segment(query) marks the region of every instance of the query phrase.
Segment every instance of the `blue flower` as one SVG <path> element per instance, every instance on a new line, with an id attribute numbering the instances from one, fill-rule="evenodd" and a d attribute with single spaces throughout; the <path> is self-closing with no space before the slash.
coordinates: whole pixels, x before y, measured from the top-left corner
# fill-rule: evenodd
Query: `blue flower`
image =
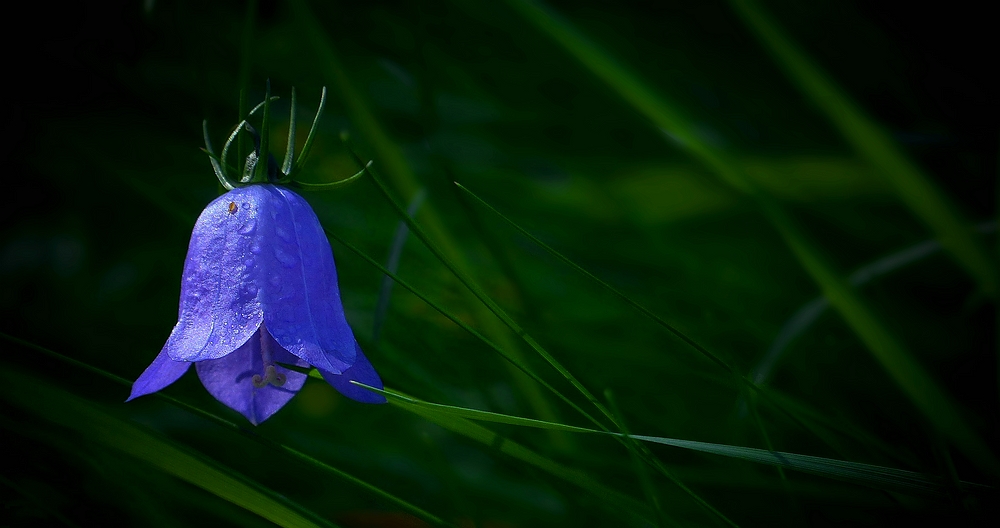
<path id="1" fill-rule="evenodd" d="M 178 321 L 158 356 L 134 383 L 129 400 L 161 390 L 178 379 L 194 364 L 203 385 L 219 401 L 244 415 L 252 424 L 259 424 L 277 412 L 304 385 L 307 375 L 280 365 L 315 366 L 332 386 L 351 399 L 368 403 L 385 403 L 383 396 L 349 383 L 353 380 L 382 389 L 382 382 L 356 342 L 343 311 L 331 247 L 315 213 L 302 197 L 286 188 L 268 183 L 256 183 L 230 190 L 208 205 L 198 218 L 191 237 L 183 272 Z"/>

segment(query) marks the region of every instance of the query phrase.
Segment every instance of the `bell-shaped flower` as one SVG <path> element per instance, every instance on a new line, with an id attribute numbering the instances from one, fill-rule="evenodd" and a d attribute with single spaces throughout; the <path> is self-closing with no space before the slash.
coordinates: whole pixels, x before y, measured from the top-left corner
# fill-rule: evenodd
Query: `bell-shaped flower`
<path id="1" fill-rule="evenodd" d="M 366 403 L 384 403 L 383 396 L 352 384 L 351 380 L 382 389 L 382 382 L 356 342 L 343 311 L 332 250 L 317 216 L 302 197 L 279 184 L 247 182 L 245 186 L 235 187 L 209 204 L 198 218 L 192 233 L 183 272 L 178 320 L 159 355 L 134 383 L 129 400 L 160 390 L 180 378 L 193 363 L 204 386 L 217 399 L 258 425 L 279 410 L 305 383 L 307 375 L 281 365 L 315 366 L 329 383 L 349 398 Z M 217 162 L 212 160 L 221 181 L 227 183 Z M 256 158 L 252 154 L 247 169 L 249 175 Z"/>

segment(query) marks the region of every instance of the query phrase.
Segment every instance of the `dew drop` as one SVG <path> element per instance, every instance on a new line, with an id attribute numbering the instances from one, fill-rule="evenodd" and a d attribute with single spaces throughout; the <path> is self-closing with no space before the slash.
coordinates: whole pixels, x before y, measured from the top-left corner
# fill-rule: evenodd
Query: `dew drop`
<path id="1" fill-rule="evenodd" d="M 292 242 L 292 237 L 290 232 L 286 229 L 280 226 L 276 226 L 275 231 L 276 235 L 281 239 L 286 242 Z"/>
<path id="2" fill-rule="evenodd" d="M 274 246 L 274 255 L 277 260 L 283 265 L 287 267 L 294 266 L 297 262 L 296 256 L 288 252 L 277 246 Z"/>

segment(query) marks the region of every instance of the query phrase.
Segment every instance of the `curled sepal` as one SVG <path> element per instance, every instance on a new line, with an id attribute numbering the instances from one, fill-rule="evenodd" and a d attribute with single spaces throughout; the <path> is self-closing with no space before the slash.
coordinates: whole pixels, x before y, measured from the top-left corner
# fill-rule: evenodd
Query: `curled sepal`
<path id="1" fill-rule="evenodd" d="M 182 376 L 191 366 L 191 362 L 175 361 L 171 359 L 164 348 L 133 384 L 130 395 L 126 402 L 142 396 L 156 392 L 170 385 Z"/>
<path id="2" fill-rule="evenodd" d="M 266 160 L 270 160 L 269 150 L 270 130 L 270 110 L 271 92 L 270 81 L 267 79 L 266 86 L 263 113 L 261 125 L 261 136 L 257 135 L 248 124 L 246 128 L 254 135 L 255 151 L 257 158 L 262 158 Z M 271 163 L 265 163 L 263 164 L 257 163 L 252 173 L 245 176 L 244 179 L 249 182 L 256 183 L 270 182 L 272 180 Z"/>
<path id="3" fill-rule="evenodd" d="M 267 100 L 262 102 L 257 105 L 248 113 L 247 118 L 240 121 L 233 130 L 223 147 L 222 151 L 219 158 L 224 177 L 228 180 L 230 176 L 226 173 L 226 169 L 228 166 L 228 154 L 229 150 L 241 131 L 247 123 L 247 119 L 255 114 L 259 110 L 264 107 L 265 103 L 279 98 L 276 96 L 270 96 Z"/>
<path id="4" fill-rule="evenodd" d="M 335 182 L 321 183 L 309 183 L 296 181 L 290 182 L 290 185 L 308 191 L 320 191 L 331 190 L 342 187 L 351 183 L 363 176 L 372 165 L 372 161 L 369 161 L 365 167 L 350 177 Z"/>
<path id="5" fill-rule="evenodd" d="M 294 154 L 296 119 L 295 113 L 296 99 L 296 92 L 294 87 L 291 88 L 291 96 L 289 118 L 289 129 L 286 144 L 286 152 L 281 167 L 281 173 L 285 176 L 290 175 L 292 171 Z"/>
<path id="6" fill-rule="evenodd" d="M 321 116 L 326 103 L 327 91 L 326 87 L 322 87 L 321 96 L 317 110 L 298 159 L 291 166 L 290 171 L 284 172 L 286 176 L 291 177 L 300 171 L 306 160 L 312 145 L 315 136 L 314 135 Z"/>
<path id="7" fill-rule="evenodd" d="M 306 366 L 305 362 L 293 356 L 279 346 L 270 335 L 265 327 L 261 327 L 246 343 L 231 354 L 219 359 L 203 361 L 196 364 L 196 371 L 202 383 L 212 396 L 224 404 L 242 414 L 254 425 L 259 425 L 283 407 L 304 385 L 307 375 L 283 367 L 276 362 L 293 364 L 302 367 Z"/>
<path id="8" fill-rule="evenodd" d="M 351 381 L 356 381 L 366 385 L 380 389 L 384 388 L 382 381 L 372 365 L 367 359 L 355 341 L 356 358 L 353 365 L 341 374 L 335 374 L 318 369 L 327 382 L 344 395 L 354 400 L 364 403 L 386 403 L 386 398 L 382 395 L 351 383 Z"/>
<path id="9" fill-rule="evenodd" d="M 214 152 L 210 139 L 207 126 L 207 120 L 203 120 L 203 134 L 205 145 L 205 152 L 209 155 L 211 164 L 214 172 L 221 185 L 228 190 L 232 190 L 235 187 L 227 178 L 221 162 Z"/>

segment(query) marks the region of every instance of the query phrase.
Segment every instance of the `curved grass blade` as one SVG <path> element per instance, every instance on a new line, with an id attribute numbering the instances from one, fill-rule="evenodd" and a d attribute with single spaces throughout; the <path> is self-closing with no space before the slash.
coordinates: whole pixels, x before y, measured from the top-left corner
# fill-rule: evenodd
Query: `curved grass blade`
<path id="1" fill-rule="evenodd" d="M 659 316 L 635 301 L 617 289 L 593 274 L 536 237 L 506 216 L 460 183 L 454 182 L 457 187 L 530 240 L 550 254 L 588 278 L 596 282 L 653 321 L 713 362 L 738 377 L 742 377 L 736 370 L 722 359 L 699 344 L 675 328 Z"/>
<path id="2" fill-rule="evenodd" d="M 635 75 L 566 21 L 539 3 L 525 0 L 507 0 L 517 11 L 609 85 L 625 100 L 673 138 L 676 142 L 720 177 L 755 201 L 764 215 L 777 230 L 791 251 L 870 352 L 923 415 L 946 438 L 981 468 L 995 475 L 1000 475 L 1000 461 L 983 439 L 966 421 L 959 406 L 936 382 L 850 286 L 838 276 L 818 249 L 798 227 L 781 205 L 770 196 L 759 191 L 745 175 L 741 167 L 729 159 L 727 154 L 701 139 L 692 124 L 671 104 L 647 86 Z"/>
<path id="3" fill-rule="evenodd" d="M 349 119 L 358 132 L 375 151 L 375 157 L 385 169 L 396 191 L 406 200 L 411 200 L 422 186 L 407 161 L 402 151 L 381 125 L 362 94 L 353 83 L 348 71 L 343 67 L 331 42 L 304 0 L 293 0 L 290 5 L 303 33 L 317 55 L 320 72 L 337 92 L 347 111 Z M 445 226 L 432 204 L 426 204 L 422 210 L 422 216 L 428 230 L 450 259 L 468 273 L 471 268 L 458 244 Z M 521 358 L 521 350 L 500 323 L 494 319 L 487 309 L 478 303 L 473 303 L 471 307 L 475 318 L 483 326 L 485 333 L 498 343 L 514 357 Z M 516 371 L 511 370 L 514 383 L 539 416 L 555 419 L 556 411 L 535 385 Z M 565 448 L 570 448 L 569 438 L 554 436 L 553 441 Z"/>
<path id="4" fill-rule="evenodd" d="M 435 525 L 442 526 L 454 526 L 440 518 L 412 504 L 361 479 L 334 467 L 293 448 L 259 435 L 226 419 L 160 392 L 156 392 L 149 396 L 161 399 L 202 417 L 224 428 L 239 434 L 261 444 L 267 448 L 283 452 L 321 470 L 357 486 Z M 97 375 L 126 387 L 131 387 L 131 381 L 101 369 L 22 339 L 0 332 L 0 337 L 14 343 L 42 353 Z M 321 381 L 323 376 L 313 369 Z M 298 370 L 298 366 L 291 366 Z"/>
<path id="5" fill-rule="evenodd" d="M 427 296 L 389 270 L 376 260 L 368 255 L 352 244 L 333 232 L 325 231 L 328 236 L 356 254 L 378 269 L 383 274 L 405 289 L 409 291 L 441 314 L 500 355 L 511 364 L 530 378 L 541 385 L 587 419 L 600 426 L 600 422 L 539 376 L 517 358 L 509 354 L 501 347 L 427 297 Z"/>
<path id="6" fill-rule="evenodd" d="M 422 417 L 444 428 L 484 444 L 504 454 L 527 463 L 557 477 L 561 478 L 586 490 L 630 516 L 647 523 L 652 522 L 650 510 L 647 505 L 628 495 L 607 487 L 583 471 L 562 465 L 494 432 L 459 415 L 440 411 L 432 407 L 409 404 L 417 400 L 394 393 L 387 393 L 396 397 L 389 401 L 404 409 Z M 560 428 L 555 426 L 554 430 L 579 432 L 570 426 Z M 359 384 L 372 390 L 376 389 Z"/>
<path id="7" fill-rule="evenodd" d="M 378 300 L 375 308 L 372 336 L 372 341 L 377 344 L 380 340 L 381 332 L 388 311 L 393 281 L 388 275 L 383 275 Z M 387 270 L 395 274 L 397 272 L 403 248 L 408 237 L 409 230 L 405 222 L 400 221 L 394 234 L 385 266 Z M 426 190 L 421 188 L 411 201 L 407 209 L 408 216 L 415 217 L 426 196 Z"/>
<path id="8" fill-rule="evenodd" d="M 845 94 L 787 34 L 753 0 L 731 0 L 734 9 L 793 82 L 831 121 L 846 139 L 875 166 L 879 169 L 894 187 L 901 200 L 928 226 L 940 242 L 975 280 L 986 294 L 995 298 L 1000 284 L 994 263 L 957 210 L 916 164 L 909 159 L 885 131 Z"/>
<path id="9" fill-rule="evenodd" d="M 281 526 L 291 528 L 315 528 L 321 526 L 335 526 L 307 509 L 227 467 L 222 466 L 155 433 L 117 418 L 82 400 L 27 374 L 17 373 L 8 367 L 0 370 L 5 390 L 1 393 L 7 401 L 47 420 L 72 429 L 85 438 L 130 455 L 182 480 L 186 481 Z"/>
<path id="10" fill-rule="evenodd" d="M 792 315 L 782 327 L 762 359 L 752 371 L 750 377 L 757 384 L 765 382 L 785 348 L 814 322 L 825 311 L 829 304 L 825 297 L 819 297 L 808 302 Z M 861 286 L 883 275 L 924 258 L 941 249 L 941 244 L 935 240 L 927 240 L 881 258 L 859 268 L 848 277 L 848 282 L 854 286 Z M 977 225 L 977 232 L 988 233 L 996 230 L 997 225 L 994 221 Z"/>
<path id="11" fill-rule="evenodd" d="M 471 327 L 432 301 L 423 294 L 384 267 L 377 261 L 334 233 L 326 231 L 327 235 L 343 245 L 362 258 L 377 268 L 384 274 L 415 295 L 444 316 L 462 328 L 499 354 L 512 365 L 564 402 L 577 412 L 605 431 L 610 431 L 606 426 L 537 375 L 521 362 Z M 666 467 L 646 449 L 641 446 L 639 456 L 673 482 L 701 506 L 727 524 L 731 526 L 737 526 L 723 514 L 672 475 Z M 321 378 L 320 374 L 313 368 L 309 375 Z M 630 445 L 625 443 L 626 447 L 631 449 Z"/>
<path id="12" fill-rule="evenodd" d="M 735 369 L 723 360 L 680 332 L 675 329 L 660 317 L 601 279 L 542 241 L 504 215 L 490 204 L 462 185 L 456 182 L 456 186 L 482 205 L 502 219 L 523 235 L 555 257 L 610 291 L 659 325 L 665 328 L 696 350 L 733 374 L 743 387 L 754 393 L 760 393 L 762 389 L 746 378 L 736 373 Z M 776 409 L 785 414 L 795 422 L 803 426 L 805 430 L 816 433 L 815 428 L 809 427 L 797 410 L 786 401 L 782 400 L 774 401 L 768 393 L 761 394 L 767 402 L 772 404 Z M 819 435 L 820 439 L 827 443 L 826 437 Z"/>
<path id="13" fill-rule="evenodd" d="M 946 487 L 941 479 L 916 472 L 863 463 L 845 461 L 808 455 L 662 437 L 611 432 L 473 409 L 428 402 L 391 390 L 381 390 L 354 382 L 356 384 L 384 395 L 395 405 L 409 409 L 419 409 L 419 413 L 426 416 L 439 416 L 448 415 L 464 419 L 543 429 L 553 429 L 570 432 L 608 435 L 622 438 L 627 437 L 647 442 L 676 447 L 795 470 L 881 489 L 942 494 L 946 493 Z M 992 489 L 982 485 L 962 481 L 962 487 L 970 491 Z"/>
<path id="14" fill-rule="evenodd" d="M 454 264 L 428 236 L 425 231 L 408 216 L 405 209 L 393 198 L 389 190 L 373 170 L 368 170 L 371 178 L 386 199 L 409 228 L 424 244 L 481 303 L 542 357 L 568 381 L 589 401 L 614 423 L 613 417 L 604 405 L 573 375 L 519 325 L 468 276 Z M 356 162 L 362 164 L 361 160 L 352 152 Z"/>

